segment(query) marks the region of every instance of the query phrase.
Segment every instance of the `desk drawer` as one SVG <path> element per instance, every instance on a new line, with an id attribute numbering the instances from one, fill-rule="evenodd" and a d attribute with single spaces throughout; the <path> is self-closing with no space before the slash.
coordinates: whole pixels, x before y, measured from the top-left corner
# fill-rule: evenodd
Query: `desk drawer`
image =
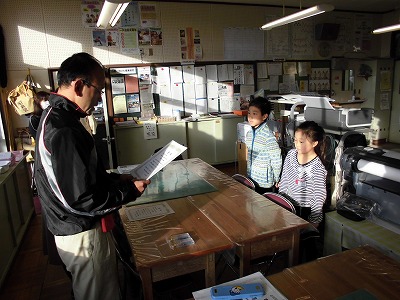
<path id="1" fill-rule="evenodd" d="M 155 282 L 182 275 L 198 271 L 207 269 L 207 262 L 208 256 L 205 256 L 197 258 L 183 261 L 178 261 L 174 263 L 170 263 L 167 265 L 156 266 L 152 268 L 152 281 Z"/>
<path id="2" fill-rule="evenodd" d="M 273 237 L 261 241 L 251 242 L 251 260 L 255 259 L 269 255 L 273 255 L 274 253 L 291 249 L 293 244 L 293 234 L 288 234 L 284 235 L 281 235 Z"/>

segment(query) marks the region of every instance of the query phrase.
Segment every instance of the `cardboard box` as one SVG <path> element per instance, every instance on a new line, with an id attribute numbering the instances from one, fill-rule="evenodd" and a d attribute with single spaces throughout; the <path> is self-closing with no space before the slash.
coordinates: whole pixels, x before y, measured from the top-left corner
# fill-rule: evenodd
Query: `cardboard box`
<path id="1" fill-rule="evenodd" d="M 246 135 L 249 130 L 251 130 L 251 127 L 248 122 L 242 122 L 237 124 L 237 135 L 238 141 L 244 143 L 245 141 Z"/>
<path id="2" fill-rule="evenodd" d="M 237 150 L 238 168 L 238 173 L 242 175 L 247 176 L 247 148 L 245 143 L 239 142 L 237 144 Z"/>

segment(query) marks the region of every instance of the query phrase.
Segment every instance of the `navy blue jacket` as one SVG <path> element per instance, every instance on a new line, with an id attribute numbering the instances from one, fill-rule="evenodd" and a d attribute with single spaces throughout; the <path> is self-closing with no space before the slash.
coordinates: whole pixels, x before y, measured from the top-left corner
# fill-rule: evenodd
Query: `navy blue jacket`
<path id="1" fill-rule="evenodd" d="M 83 126 L 79 120 L 86 115 L 77 105 L 60 95 L 52 94 L 49 99 L 50 105 L 42 114 L 36 137 L 35 162 L 35 178 L 38 192 L 41 202 L 43 212 L 46 216 L 48 229 L 55 235 L 70 235 L 92 229 L 97 221 L 103 216 L 117 209 L 123 204 L 136 199 L 140 194 L 132 181 L 124 182 L 119 181 L 119 174 L 108 174 L 97 156 L 94 139 Z"/>

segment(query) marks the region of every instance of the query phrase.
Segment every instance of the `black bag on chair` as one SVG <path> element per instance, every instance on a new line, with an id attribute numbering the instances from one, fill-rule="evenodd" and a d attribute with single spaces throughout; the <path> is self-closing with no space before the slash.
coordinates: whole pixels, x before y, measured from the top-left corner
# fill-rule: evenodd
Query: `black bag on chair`
<path id="1" fill-rule="evenodd" d="M 292 203 L 296 210 L 296 215 L 300 217 L 305 220 L 308 220 L 308 218 L 311 213 L 311 208 L 309 207 L 300 206 L 299 204 L 288 195 L 284 193 L 280 193 L 278 194 L 284 197 L 284 198 Z"/>

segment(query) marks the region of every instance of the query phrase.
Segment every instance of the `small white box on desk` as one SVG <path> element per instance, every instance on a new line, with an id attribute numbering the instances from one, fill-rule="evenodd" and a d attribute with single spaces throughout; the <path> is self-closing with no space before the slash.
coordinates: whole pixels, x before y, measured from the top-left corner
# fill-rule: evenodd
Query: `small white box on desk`
<path id="1" fill-rule="evenodd" d="M 247 122 L 242 122 L 237 124 L 237 137 L 239 142 L 245 143 L 246 137 L 247 132 L 252 129 L 249 123 Z"/>

